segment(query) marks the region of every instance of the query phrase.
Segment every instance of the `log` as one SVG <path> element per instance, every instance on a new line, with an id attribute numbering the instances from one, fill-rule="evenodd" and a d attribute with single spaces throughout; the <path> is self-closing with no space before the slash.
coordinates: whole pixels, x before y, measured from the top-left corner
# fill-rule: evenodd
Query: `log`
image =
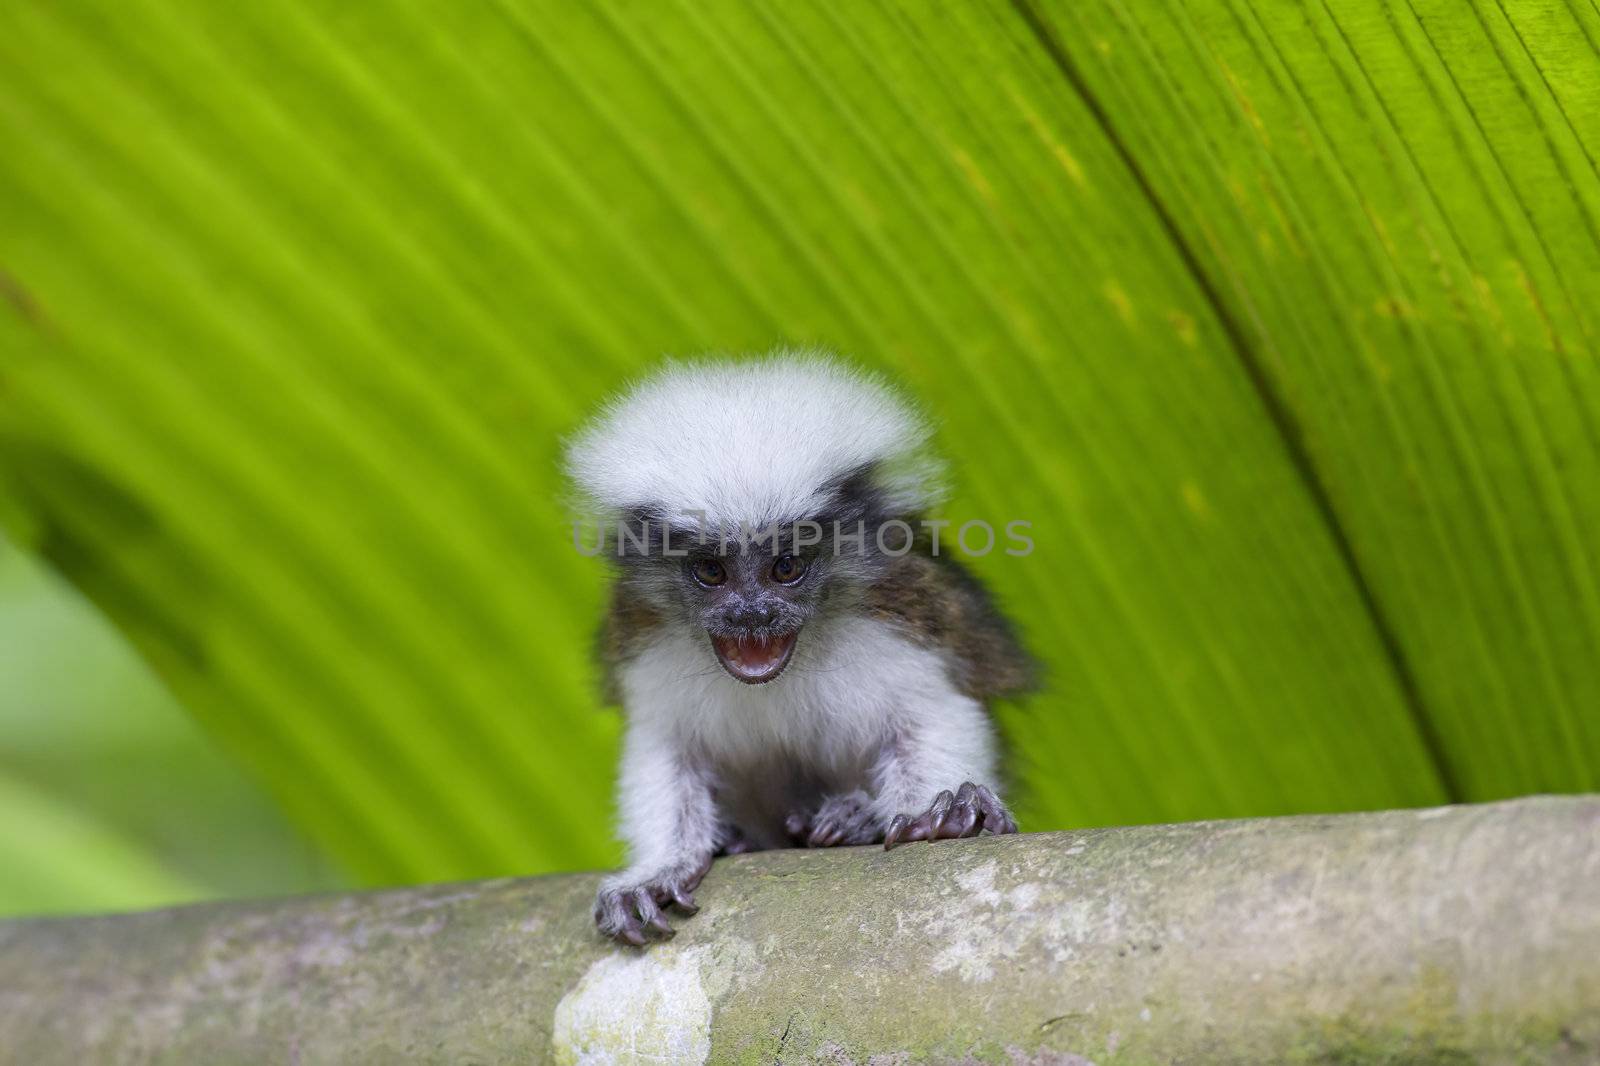
<path id="1" fill-rule="evenodd" d="M 142 914 L 0 922 L 0 1063 L 575 1063 L 644 1062 L 1109 1064 L 1114 1063 L 1600 1063 L 1600 797 L 1535 798 L 1476 806 L 1045 833 L 877 849 L 772 852 L 719 860 L 698 894 L 702 908 L 671 942 L 640 951 L 602 943 L 590 925 L 595 875 L 567 875 L 271 901 L 197 905 Z"/>

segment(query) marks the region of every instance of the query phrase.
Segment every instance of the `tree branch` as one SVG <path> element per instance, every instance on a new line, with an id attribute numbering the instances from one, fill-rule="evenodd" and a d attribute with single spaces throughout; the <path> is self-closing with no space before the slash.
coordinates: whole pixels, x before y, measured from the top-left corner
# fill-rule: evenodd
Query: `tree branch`
<path id="1" fill-rule="evenodd" d="M 698 894 L 702 909 L 670 944 L 639 952 L 601 943 L 588 917 L 596 877 L 562 876 L 293 900 L 197 906 L 145 914 L 0 923 L 0 1062 L 445 1062 L 983 1062 L 1065 1064 L 1131 1062 L 1594 1062 L 1600 1059 L 1600 797 L 1572 797 L 1440 809 L 1115 829 L 826 852 L 774 852 L 719 861 Z"/>

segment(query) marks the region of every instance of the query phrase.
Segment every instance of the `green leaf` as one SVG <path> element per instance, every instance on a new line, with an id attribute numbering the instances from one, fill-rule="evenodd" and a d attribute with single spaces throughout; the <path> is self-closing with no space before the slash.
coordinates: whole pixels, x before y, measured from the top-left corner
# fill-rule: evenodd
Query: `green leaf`
<path id="1" fill-rule="evenodd" d="M 266 782 L 293 817 L 366 880 L 441 878 L 601 864 L 618 721 L 599 709 L 587 656 L 603 575 L 572 550 L 556 465 L 559 439 L 611 390 L 665 353 L 823 342 L 897 375 L 927 403 L 958 466 L 952 520 L 1031 521 L 1036 552 L 976 561 L 1050 669 L 1048 692 L 1004 713 L 1032 827 L 1400 805 L 1597 785 L 1600 604 L 1592 573 L 1600 490 L 1592 300 L 1599 271 L 1593 13 L 1345 2 L 1259 11 L 1249 4 L 555 3 L 208 4 L 23 2 L 0 20 L 0 429 L 0 473 L 11 526 L 114 618 L 224 747 Z"/>
<path id="2" fill-rule="evenodd" d="M 4 856 L 6 873 L 0 880 L 0 914 L 93 911 L 112 909 L 134 909 L 192 901 L 209 893 L 171 871 L 140 846 L 53 797 L 0 774 L 0 856 Z"/>
<path id="3" fill-rule="evenodd" d="M 0 912 L 16 909 L 122 908 L 177 902 L 204 896 L 265 895 L 336 887 L 339 883 L 325 859 L 287 824 L 268 796 L 233 763 L 226 760 L 88 603 L 0 539 L 0 782 L 29 802 L 0 804 Z M 107 851 L 137 856 L 138 870 L 162 870 L 163 882 L 146 873 L 129 880 L 109 870 L 98 880 L 89 876 Z M 36 808 L 49 809 L 49 825 L 65 821 L 71 830 L 47 829 Z M 72 892 L 54 895 L 46 887 L 65 876 Z"/>

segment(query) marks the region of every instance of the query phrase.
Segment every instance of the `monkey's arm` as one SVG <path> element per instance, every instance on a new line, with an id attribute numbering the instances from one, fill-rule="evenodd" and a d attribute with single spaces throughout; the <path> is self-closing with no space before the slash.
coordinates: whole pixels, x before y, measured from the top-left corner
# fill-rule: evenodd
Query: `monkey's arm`
<path id="1" fill-rule="evenodd" d="M 639 946 L 653 936 L 665 938 L 674 934 L 661 909 L 672 906 L 689 915 L 695 912 L 692 893 L 711 866 L 718 825 L 710 776 L 667 730 L 647 718 L 632 717 L 626 733 L 620 775 L 619 798 L 623 836 L 628 847 L 629 867 L 603 880 L 595 905 L 596 924 L 605 935 Z"/>
<path id="2" fill-rule="evenodd" d="M 1015 833 L 1018 825 L 995 792 L 995 743 L 988 715 L 977 701 L 950 689 L 916 704 L 898 721 L 873 770 L 874 786 L 873 813 L 882 829 L 886 849 L 899 842 L 973 836 L 986 829 L 995 834 Z"/>
<path id="3" fill-rule="evenodd" d="M 959 672 L 948 649 L 930 648 L 880 629 L 854 638 L 871 647 L 876 679 L 885 686 L 873 691 L 840 694 L 895 707 L 883 720 L 874 744 L 866 789 L 827 796 L 816 810 L 798 812 L 790 817 L 785 827 L 797 844 L 820 847 L 973 836 L 987 829 L 995 834 L 1017 832 L 1017 825 L 993 789 L 997 782 L 996 742 L 990 718 L 982 703 L 958 684 Z"/>

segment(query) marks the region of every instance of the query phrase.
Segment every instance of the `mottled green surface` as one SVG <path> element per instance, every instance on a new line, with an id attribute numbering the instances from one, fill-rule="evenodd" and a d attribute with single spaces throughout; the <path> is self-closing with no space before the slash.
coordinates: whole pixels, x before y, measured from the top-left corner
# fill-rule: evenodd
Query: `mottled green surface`
<path id="1" fill-rule="evenodd" d="M 1532 799 L 1488 806 L 1029 835 L 878 850 L 766 853 L 718 862 L 699 894 L 702 910 L 671 943 L 641 952 L 600 943 L 587 918 L 595 878 L 566 876 L 254 904 L 207 905 L 135 916 L 0 923 L 0 1061 L 21 1063 L 443 1062 L 1040 1063 L 1594 1063 L 1600 1049 L 1600 797 Z"/>

